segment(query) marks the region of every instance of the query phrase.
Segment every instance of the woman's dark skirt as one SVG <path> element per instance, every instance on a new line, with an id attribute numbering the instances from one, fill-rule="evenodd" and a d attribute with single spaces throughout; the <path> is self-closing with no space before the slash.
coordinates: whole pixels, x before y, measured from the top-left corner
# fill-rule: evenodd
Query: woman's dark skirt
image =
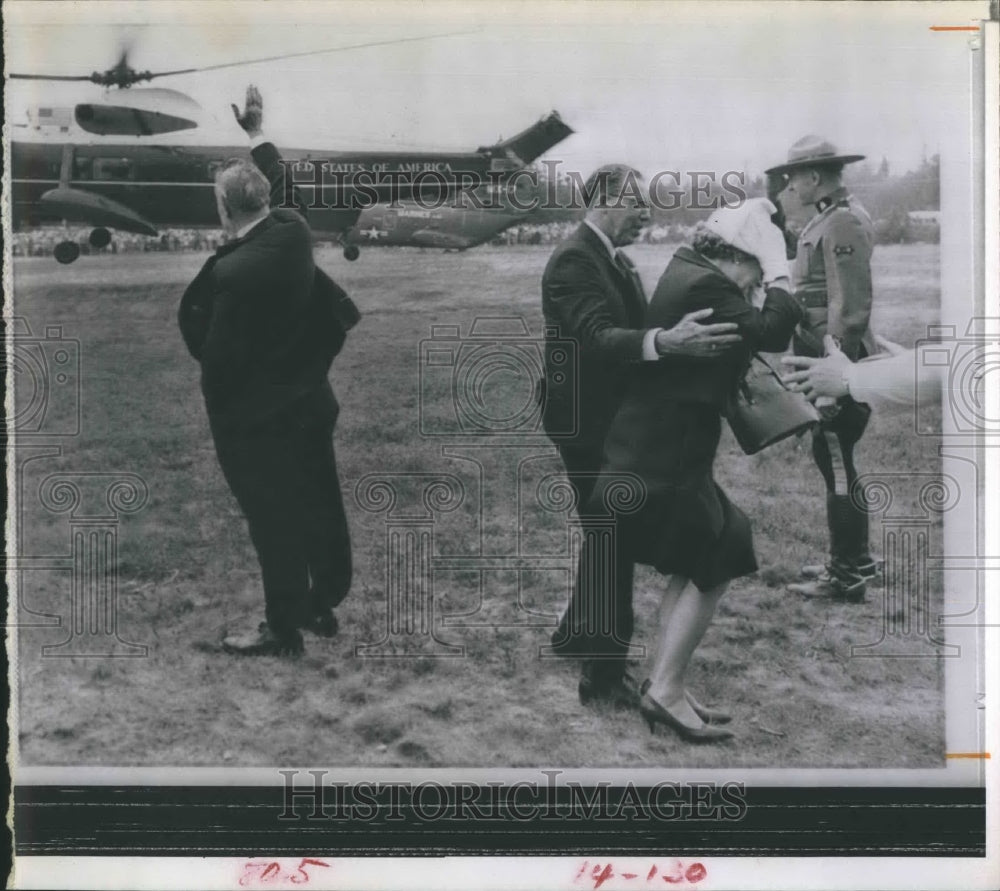
<path id="1" fill-rule="evenodd" d="M 713 479 L 712 469 L 721 433 L 721 421 L 716 406 L 698 403 L 664 402 L 652 407 L 646 400 L 626 399 L 614 422 L 605 443 L 604 467 L 587 512 L 604 513 L 618 474 L 633 474 L 644 489 L 645 499 L 636 512 L 617 511 L 617 533 L 626 552 L 636 562 L 651 565 L 663 574 L 677 574 L 688 578 L 702 591 L 757 570 L 749 518 L 730 501 Z"/>

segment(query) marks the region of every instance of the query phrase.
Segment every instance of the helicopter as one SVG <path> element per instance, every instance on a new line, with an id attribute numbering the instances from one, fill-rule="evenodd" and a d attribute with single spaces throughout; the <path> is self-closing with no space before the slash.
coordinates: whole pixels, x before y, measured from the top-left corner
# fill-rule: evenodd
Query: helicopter
<path id="1" fill-rule="evenodd" d="M 378 246 L 403 246 L 441 249 L 447 252 L 460 252 L 485 243 L 507 229 L 527 221 L 532 217 L 534 210 L 514 208 L 507 204 L 494 204 L 490 206 L 477 206 L 469 202 L 434 208 L 414 202 L 398 202 L 394 204 L 377 204 L 364 209 L 354 226 L 344 236 L 344 250 L 346 259 L 357 259 L 361 245 Z"/>
<path id="2" fill-rule="evenodd" d="M 111 229 L 155 237 L 162 228 L 216 228 L 218 224 L 214 193 L 215 173 L 232 158 L 247 155 L 246 146 L 196 144 L 169 134 L 198 129 L 201 109 L 193 99 L 173 89 L 135 86 L 152 80 L 226 68 L 454 35 L 428 35 L 365 43 L 200 67 L 151 72 L 133 69 L 125 49 L 111 69 L 78 75 L 9 73 L 9 79 L 90 82 L 107 90 L 101 100 L 76 103 L 73 107 L 39 106 L 28 112 L 28 123 L 11 129 L 11 222 L 15 230 L 63 220 L 90 226 L 89 244 L 97 250 L 111 244 Z M 417 202 L 421 207 L 445 205 L 451 196 L 487 185 L 494 189 L 574 131 L 554 111 L 512 137 L 468 151 L 333 151 L 281 148 L 287 172 L 307 204 L 310 224 L 317 237 L 340 243 L 348 260 L 359 255 L 358 239 L 350 236 L 363 212 L 381 203 Z M 61 241 L 52 252 L 59 263 L 69 264 L 79 258 L 82 248 L 74 241 Z"/>

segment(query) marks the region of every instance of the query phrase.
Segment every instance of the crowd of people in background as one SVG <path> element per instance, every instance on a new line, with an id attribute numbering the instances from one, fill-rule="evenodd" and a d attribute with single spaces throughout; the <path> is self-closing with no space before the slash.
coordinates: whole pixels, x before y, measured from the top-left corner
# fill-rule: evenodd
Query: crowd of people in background
<path id="1" fill-rule="evenodd" d="M 97 249 L 88 243 L 90 228 L 53 226 L 14 233 L 12 243 L 13 256 L 50 256 L 57 243 L 68 240 L 79 244 L 83 254 L 118 253 L 139 253 L 169 251 L 207 252 L 213 251 L 226 240 L 221 230 L 207 229 L 168 229 L 154 237 L 124 232 L 114 231 L 109 246 Z M 527 223 L 511 227 L 493 239 L 492 244 L 499 246 L 522 245 L 548 245 L 558 243 L 578 226 L 577 220 L 545 223 Z M 644 228 L 637 241 L 650 244 L 681 243 L 690 235 L 692 227 L 655 225 Z"/>
<path id="2" fill-rule="evenodd" d="M 524 223 L 507 229 L 494 239 L 493 243 L 500 245 L 540 245 L 557 244 L 563 240 L 579 226 L 579 220 L 543 223 Z M 694 226 L 652 224 L 643 228 L 636 239 L 635 243 L 662 244 L 680 244 L 687 240 L 694 231 Z"/>
<path id="3" fill-rule="evenodd" d="M 225 241 L 223 230 L 207 229 L 169 229 L 156 236 L 150 236 L 113 230 L 111 242 L 105 248 L 95 248 L 88 242 L 91 227 L 51 226 L 12 233 L 12 255 L 26 257 L 51 256 L 56 245 L 64 241 L 71 241 L 80 245 L 82 254 L 142 253 L 168 251 L 179 251 L 212 252 Z"/>
<path id="4" fill-rule="evenodd" d="M 88 239 L 90 229 L 86 227 L 50 226 L 13 233 L 12 250 L 14 256 L 50 256 L 58 243 L 69 240 L 79 244 L 83 254 L 120 253 L 140 253 L 170 251 L 212 252 L 226 240 L 223 231 L 215 229 L 167 229 L 157 236 L 148 236 L 113 230 L 110 245 L 98 249 L 90 245 Z M 578 220 L 545 222 L 526 222 L 512 227 L 498 234 L 490 243 L 496 246 L 531 245 L 554 245 L 565 239 L 579 224 Z M 876 221 L 876 242 L 881 243 L 895 243 L 899 241 L 938 241 L 940 231 L 936 212 L 912 213 L 907 221 L 907 238 L 889 237 L 891 227 L 883 220 Z M 696 227 L 677 224 L 654 223 L 643 228 L 636 239 L 636 243 L 655 244 L 681 244 L 689 240 Z"/>

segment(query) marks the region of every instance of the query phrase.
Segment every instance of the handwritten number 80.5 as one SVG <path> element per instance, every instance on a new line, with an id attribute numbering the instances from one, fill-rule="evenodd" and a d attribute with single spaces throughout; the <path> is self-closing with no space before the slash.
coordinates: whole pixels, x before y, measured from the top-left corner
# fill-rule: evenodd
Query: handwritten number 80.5
<path id="1" fill-rule="evenodd" d="M 329 864 L 321 860 L 310 858 L 302 858 L 293 872 L 283 872 L 281 864 L 277 861 L 263 862 L 250 862 L 245 864 L 243 873 L 239 880 L 239 885 L 244 887 L 256 884 L 270 884 L 288 882 L 295 884 L 306 884 L 311 879 L 306 867 L 324 867 L 329 868 Z"/>

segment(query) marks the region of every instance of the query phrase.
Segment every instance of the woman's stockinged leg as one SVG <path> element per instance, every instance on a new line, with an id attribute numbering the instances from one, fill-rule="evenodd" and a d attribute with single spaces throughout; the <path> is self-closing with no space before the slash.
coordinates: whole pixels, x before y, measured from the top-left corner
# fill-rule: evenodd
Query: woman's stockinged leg
<path id="1" fill-rule="evenodd" d="M 660 641 L 650 680 L 649 696 L 672 713 L 685 724 L 696 726 L 703 722 L 685 697 L 685 675 L 694 652 L 701 641 L 713 617 L 719 600 L 728 587 L 725 583 L 705 591 L 700 591 L 684 577 L 672 576 L 661 606 L 660 621 Z"/>
<path id="2" fill-rule="evenodd" d="M 687 578 L 677 575 L 669 575 L 667 579 L 667 587 L 663 594 L 659 608 L 657 633 L 652 647 L 647 676 L 652 681 L 656 673 L 657 666 L 661 664 L 661 654 L 666 636 L 666 629 L 670 622 L 673 611 L 682 593 L 689 583 Z"/>

